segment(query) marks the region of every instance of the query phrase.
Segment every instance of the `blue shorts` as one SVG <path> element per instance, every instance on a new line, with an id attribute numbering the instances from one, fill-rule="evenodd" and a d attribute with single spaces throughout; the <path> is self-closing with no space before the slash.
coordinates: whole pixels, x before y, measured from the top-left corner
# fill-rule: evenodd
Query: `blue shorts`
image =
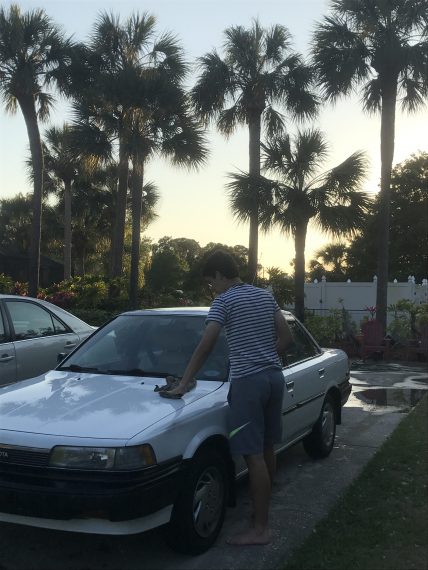
<path id="1" fill-rule="evenodd" d="M 281 442 L 282 436 L 282 407 L 284 388 L 284 377 L 281 370 L 276 368 L 269 368 L 252 375 L 233 379 L 230 386 L 228 399 L 229 407 L 229 442 L 232 455 L 245 455 L 262 454 L 265 447 Z"/>

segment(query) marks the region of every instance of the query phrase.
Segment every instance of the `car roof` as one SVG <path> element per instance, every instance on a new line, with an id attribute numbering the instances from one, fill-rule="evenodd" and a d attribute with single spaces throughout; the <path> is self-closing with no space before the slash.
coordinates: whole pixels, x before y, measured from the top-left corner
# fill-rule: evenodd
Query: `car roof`
<path id="1" fill-rule="evenodd" d="M 160 314 L 175 315 L 198 316 L 207 316 L 210 307 L 193 307 L 170 307 L 160 308 L 144 309 L 129 311 L 121 314 L 126 315 L 139 315 Z M 282 310 L 282 312 L 285 316 L 290 318 L 294 318 L 291 312 Z"/>

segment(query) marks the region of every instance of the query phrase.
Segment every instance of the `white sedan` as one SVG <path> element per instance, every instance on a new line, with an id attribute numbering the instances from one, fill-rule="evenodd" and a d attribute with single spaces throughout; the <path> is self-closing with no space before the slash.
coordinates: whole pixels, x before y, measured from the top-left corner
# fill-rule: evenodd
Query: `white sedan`
<path id="1" fill-rule="evenodd" d="M 8 384 L 17 381 L 34 377 L 55 367 L 60 353 L 69 354 L 83 340 L 96 329 L 63 309 L 48 302 L 30 297 L 0 294 L 0 385 Z"/>
<path id="2" fill-rule="evenodd" d="M 227 506 L 234 503 L 234 480 L 246 473 L 242 458 L 231 460 L 227 437 L 227 397 L 229 386 L 229 370 L 226 338 L 221 334 L 214 350 L 198 375 L 196 387 L 178 400 L 161 398 L 156 390 L 165 385 L 166 376 L 180 377 L 203 331 L 207 308 L 146 310 L 124 313 L 103 326 L 55 369 L 37 378 L 0 388 L 0 521 L 47 528 L 90 533 L 123 534 L 137 533 L 168 523 L 166 537 L 172 547 L 191 554 L 201 553 L 213 544 L 221 528 Z M 285 313 L 295 341 L 284 359 L 283 442 L 278 447 L 278 452 L 301 440 L 311 457 L 326 457 L 333 448 L 336 426 L 341 420 L 341 408 L 350 394 L 348 359 L 344 352 L 334 349 L 321 349 L 304 327 L 290 313 Z"/>

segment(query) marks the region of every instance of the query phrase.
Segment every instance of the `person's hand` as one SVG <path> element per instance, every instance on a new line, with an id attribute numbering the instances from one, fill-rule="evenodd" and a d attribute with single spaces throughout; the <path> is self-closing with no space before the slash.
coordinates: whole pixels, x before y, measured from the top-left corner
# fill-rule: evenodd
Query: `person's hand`
<path id="1" fill-rule="evenodd" d="M 186 391 L 186 387 L 181 385 L 181 383 L 179 383 L 176 387 L 170 390 L 166 390 L 159 392 L 160 396 L 166 398 L 174 399 L 178 399 L 182 398 L 182 397 Z"/>

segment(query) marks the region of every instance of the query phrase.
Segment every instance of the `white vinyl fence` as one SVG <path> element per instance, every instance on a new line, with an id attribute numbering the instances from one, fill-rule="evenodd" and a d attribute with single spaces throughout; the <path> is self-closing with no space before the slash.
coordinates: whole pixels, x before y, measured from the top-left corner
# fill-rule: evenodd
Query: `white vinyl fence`
<path id="1" fill-rule="evenodd" d="M 328 314 L 329 309 L 340 309 L 345 308 L 350 314 L 352 319 L 358 327 L 364 316 L 370 315 L 369 307 L 376 307 L 376 277 L 370 282 L 329 282 L 323 277 L 319 283 L 316 279 L 313 283 L 305 283 L 305 308 L 319 315 Z M 401 299 L 406 299 L 419 304 L 428 303 L 428 280 L 424 278 L 421 284 L 416 284 L 414 276 L 409 276 L 408 281 L 403 283 L 396 282 L 388 283 L 388 305 L 394 304 Z M 388 314 L 388 320 L 394 317 Z"/>

